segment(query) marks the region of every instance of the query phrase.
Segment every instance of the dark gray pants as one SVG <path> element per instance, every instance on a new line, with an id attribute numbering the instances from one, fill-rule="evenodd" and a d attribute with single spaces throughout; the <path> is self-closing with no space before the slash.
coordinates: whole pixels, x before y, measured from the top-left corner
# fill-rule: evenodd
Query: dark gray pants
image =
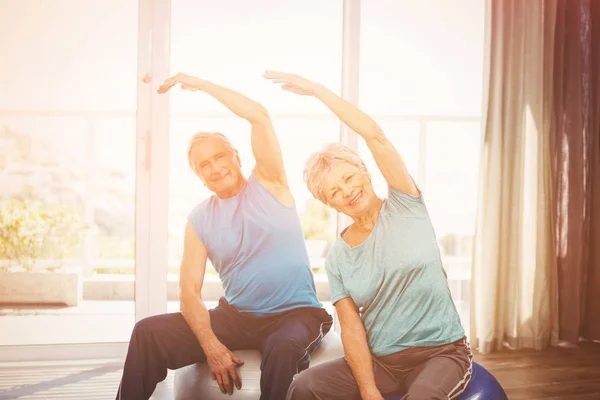
<path id="1" fill-rule="evenodd" d="M 404 393 L 403 400 L 425 399 L 429 400 L 448 399 L 455 399 L 463 392 L 471 377 L 472 365 L 472 355 L 466 337 L 456 342 L 441 346 L 431 347 L 415 347 L 386 356 L 373 358 L 374 375 L 377 387 L 384 396 L 400 392 Z M 350 368 L 343 357 L 308 369 L 295 376 L 287 395 L 287 400 L 343 400 L 360 399 L 358 386 Z"/>
<path id="2" fill-rule="evenodd" d="M 305 367 L 308 357 L 331 327 L 332 321 L 331 317 L 323 308 L 302 307 L 274 315 L 256 316 L 240 312 L 227 302 L 225 298 L 221 298 L 217 307 L 209 310 L 211 326 L 217 338 L 230 350 L 247 349 L 259 349 L 262 355 L 260 384 L 261 390 L 261 400 L 283 400 L 294 375 Z M 120 400 L 145 400 L 150 398 L 158 382 L 164 380 L 167 375 L 167 369 L 177 369 L 206 359 L 203 349 L 181 313 L 172 313 L 148 317 L 138 322 L 133 330 L 125 363 L 121 383 L 115 399 Z"/>

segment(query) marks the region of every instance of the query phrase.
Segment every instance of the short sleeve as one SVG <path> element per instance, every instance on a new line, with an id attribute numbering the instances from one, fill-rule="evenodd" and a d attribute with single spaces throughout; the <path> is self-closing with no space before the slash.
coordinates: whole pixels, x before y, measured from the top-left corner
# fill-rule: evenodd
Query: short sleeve
<path id="1" fill-rule="evenodd" d="M 419 195 L 413 195 L 392 187 L 388 185 L 388 191 L 387 208 L 389 212 L 405 216 L 420 217 L 425 217 L 428 215 L 421 190 L 417 187 Z"/>
<path id="2" fill-rule="evenodd" d="M 198 205 L 188 214 L 187 219 L 188 222 L 191 226 L 202 243 L 206 243 L 204 239 L 204 233 L 203 229 L 204 225 L 203 211 L 205 207 L 202 203 Z"/>
<path id="3" fill-rule="evenodd" d="M 335 305 L 336 302 L 346 297 L 350 297 L 345 288 L 338 270 L 332 263 L 330 258 L 328 257 L 325 263 L 326 273 L 327 273 L 330 290 L 330 295 L 332 304 Z"/>

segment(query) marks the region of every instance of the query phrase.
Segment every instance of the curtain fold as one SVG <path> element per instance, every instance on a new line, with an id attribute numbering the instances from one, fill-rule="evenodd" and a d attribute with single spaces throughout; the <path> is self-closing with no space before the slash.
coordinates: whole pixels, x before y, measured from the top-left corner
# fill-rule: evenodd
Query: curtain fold
<path id="1" fill-rule="evenodd" d="M 557 296 L 555 238 L 553 230 L 552 134 L 553 60 L 556 1 L 488 0 L 486 4 L 486 48 L 484 94 L 483 144 L 479 190 L 479 200 L 472 273 L 470 342 L 484 354 L 507 345 L 514 348 L 527 347 L 542 349 L 557 340 Z"/>
<path id="2" fill-rule="evenodd" d="M 554 139 L 555 143 L 554 162 L 556 209 L 557 223 L 556 228 L 559 301 L 559 338 L 574 345 L 582 338 L 600 340 L 600 259 L 600 150 L 599 129 L 600 107 L 599 103 L 600 45 L 600 5 L 598 1 L 584 0 L 558 2 L 555 37 L 556 47 L 554 64 L 555 118 Z"/>
<path id="3" fill-rule="evenodd" d="M 589 242 L 590 250 L 588 283 L 587 287 L 586 310 L 583 331 L 583 336 L 588 339 L 600 341 L 600 209 L 600 1 L 591 1 L 590 11 L 591 19 L 591 53 L 590 60 L 591 70 L 594 75 L 589 84 L 591 88 L 591 109 L 592 114 L 590 147 L 592 152 L 592 159 L 590 163 L 591 177 L 591 189 L 590 214 L 591 222 Z"/>
<path id="4" fill-rule="evenodd" d="M 472 276 L 470 340 L 483 354 L 507 346 L 514 348 L 528 347 L 540 350 L 561 340 L 575 345 L 581 339 L 600 340 L 600 201 L 600 0 L 488 0 L 486 6 L 486 46 L 483 123 L 484 135 Z"/>

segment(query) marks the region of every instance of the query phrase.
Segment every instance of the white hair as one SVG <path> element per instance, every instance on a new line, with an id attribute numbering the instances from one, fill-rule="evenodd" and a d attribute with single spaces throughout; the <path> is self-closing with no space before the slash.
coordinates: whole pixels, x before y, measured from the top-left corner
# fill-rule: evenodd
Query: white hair
<path id="1" fill-rule="evenodd" d="M 327 204 L 326 198 L 323 192 L 323 180 L 325 176 L 330 170 L 332 165 L 336 163 L 347 163 L 357 168 L 365 173 L 370 180 L 370 176 L 360 156 L 354 151 L 346 146 L 339 143 L 327 143 L 320 150 L 312 154 L 307 160 L 305 164 L 304 175 L 304 179 L 311 194 L 318 200 Z"/>
<path id="2" fill-rule="evenodd" d="M 193 171 L 197 174 L 195 166 L 192 160 L 192 151 L 194 147 L 202 140 L 209 137 L 216 138 L 224 142 L 228 149 L 237 154 L 237 150 L 229 140 L 226 136 L 221 133 L 217 132 L 200 132 L 193 135 L 189 142 L 188 147 L 188 161 L 190 166 Z"/>

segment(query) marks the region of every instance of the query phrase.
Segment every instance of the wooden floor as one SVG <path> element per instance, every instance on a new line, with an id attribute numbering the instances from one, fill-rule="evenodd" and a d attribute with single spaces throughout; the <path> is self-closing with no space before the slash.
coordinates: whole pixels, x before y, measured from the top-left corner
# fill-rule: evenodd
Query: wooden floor
<path id="1" fill-rule="evenodd" d="M 85 361 L 25 363 L 0 363 L 0 400 L 11 400 L 15 399 L 28 400 L 114 400 L 116 395 L 122 373 L 123 360 L 87 360 Z M 166 379 L 158 385 L 150 400 L 174 400 L 173 389 L 173 380 L 174 374 L 171 370 Z"/>
<path id="2" fill-rule="evenodd" d="M 487 355 L 475 355 L 475 360 L 482 365 L 495 376 L 504 388 L 510 400 L 562 399 L 569 400 L 600 400 L 600 343 L 580 343 L 580 348 L 551 348 L 542 352 L 537 352 L 529 350 L 517 351 L 504 351 Z"/>
<path id="3" fill-rule="evenodd" d="M 600 400 L 600 344 L 583 343 L 579 349 L 552 348 L 543 352 L 525 351 L 505 351 L 484 356 L 476 354 L 475 359 L 493 374 L 500 382 L 505 389 L 510 400 L 535 400 L 539 399 L 566 400 Z M 22 363 L 0 364 L 0 400 L 17 399 L 42 400 L 54 399 L 95 400 L 114 399 L 121 374 L 122 361 L 113 360 L 109 362 L 89 361 L 50 363 Z M 170 371 L 168 378 L 156 390 L 151 400 L 173 400 L 173 373 Z"/>

